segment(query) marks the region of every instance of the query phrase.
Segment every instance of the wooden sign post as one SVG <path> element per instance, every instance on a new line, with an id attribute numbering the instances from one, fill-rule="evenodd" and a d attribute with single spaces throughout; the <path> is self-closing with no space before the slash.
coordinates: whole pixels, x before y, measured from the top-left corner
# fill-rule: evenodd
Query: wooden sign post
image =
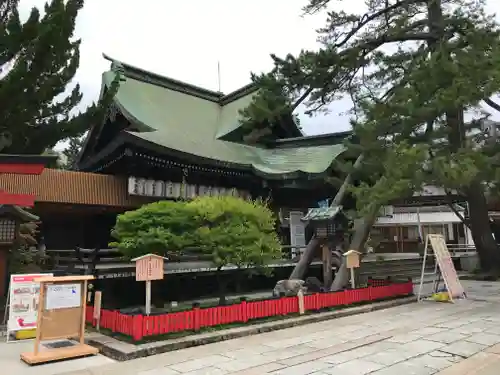
<path id="1" fill-rule="evenodd" d="M 21 354 L 21 359 L 28 364 L 36 364 L 98 354 L 98 349 L 84 344 L 85 320 L 87 282 L 93 279 L 93 276 L 70 276 L 54 277 L 41 277 L 35 280 L 40 283 L 40 292 L 38 308 L 36 338 L 33 352 Z M 79 343 L 53 349 L 40 350 L 41 341 L 48 340 L 72 339 L 77 337 Z"/>
<path id="2" fill-rule="evenodd" d="M 102 293 L 101 291 L 97 291 L 95 292 L 94 303 L 93 317 L 96 321 L 96 328 L 98 332 L 100 329 L 100 319 L 101 313 L 102 297 Z"/>
<path id="3" fill-rule="evenodd" d="M 154 254 L 148 254 L 143 256 L 132 259 L 136 264 L 136 281 L 146 281 L 146 315 L 150 316 L 151 310 L 151 280 L 162 280 L 164 277 L 164 262 L 167 258 Z"/>
<path id="4" fill-rule="evenodd" d="M 356 288 L 355 287 L 355 273 L 354 269 L 360 267 L 360 257 L 361 253 L 355 250 L 350 250 L 343 254 L 346 258 L 346 267 L 350 270 L 351 284 L 352 289 Z"/>
<path id="5" fill-rule="evenodd" d="M 299 289 L 298 293 L 297 294 L 299 310 L 299 314 L 302 315 L 305 313 L 304 299 L 304 295 L 302 289 Z"/>

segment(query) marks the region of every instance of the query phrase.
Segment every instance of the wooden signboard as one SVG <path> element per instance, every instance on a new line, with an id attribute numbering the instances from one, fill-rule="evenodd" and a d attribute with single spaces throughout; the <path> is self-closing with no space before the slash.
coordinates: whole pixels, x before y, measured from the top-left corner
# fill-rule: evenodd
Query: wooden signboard
<path id="1" fill-rule="evenodd" d="M 60 277 L 42 277 L 35 280 L 40 283 L 40 295 L 39 299 L 35 345 L 33 352 L 21 354 L 21 359 L 28 364 L 36 364 L 97 354 L 99 349 L 86 345 L 84 341 L 87 283 L 94 276 L 64 276 Z M 46 349 L 40 350 L 41 341 L 48 340 L 69 339 L 78 338 L 78 343 L 70 346 L 53 349 Z"/>
<path id="2" fill-rule="evenodd" d="M 361 253 L 355 250 L 348 250 L 344 255 L 346 258 L 346 266 L 351 269 L 354 268 L 359 268 L 360 266 L 360 257 Z"/>
<path id="3" fill-rule="evenodd" d="M 151 280 L 162 280 L 164 277 L 164 260 L 168 258 L 166 258 L 155 254 L 149 254 L 136 258 L 132 259 L 136 264 L 136 281 L 146 281 L 146 315 L 150 316 L 151 308 Z"/>
<path id="4" fill-rule="evenodd" d="M 429 245 L 430 245 L 434 253 L 437 264 L 438 265 L 451 301 L 456 298 L 465 298 L 465 292 L 463 287 L 460 282 L 450 254 L 443 235 L 437 234 L 428 234 L 426 241 L 426 252 Z"/>
<path id="5" fill-rule="evenodd" d="M 360 267 L 360 257 L 361 253 L 355 250 L 350 250 L 343 254 L 345 256 L 346 260 L 346 266 L 350 271 L 351 282 L 351 286 L 354 290 L 355 286 L 355 273 L 354 269 Z"/>
<path id="6" fill-rule="evenodd" d="M 165 258 L 154 254 L 148 254 L 131 260 L 136 263 L 136 281 L 143 281 L 162 280 L 164 277 L 164 262 Z"/>

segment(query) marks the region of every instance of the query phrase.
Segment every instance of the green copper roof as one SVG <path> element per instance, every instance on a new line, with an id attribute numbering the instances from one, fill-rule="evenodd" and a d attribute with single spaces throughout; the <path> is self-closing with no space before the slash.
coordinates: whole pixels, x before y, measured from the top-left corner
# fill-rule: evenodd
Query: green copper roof
<path id="1" fill-rule="evenodd" d="M 220 138 L 232 132 L 240 127 L 239 118 L 239 110 L 247 107 L 251 102 L 254 92 L 237 99 L 229 103 L 224 105 L 221 109 L 216 132 L 216 138 Z"/>
<path id="2" fill-rule="evenodd" d="M 239 110 L 245 108 L 250 102 L 255 90 L 245 90 L 226 96 L 220 93 L 206 92 L 199 88 L 191 87 L 194 92 L 183 92 L 179 89 L 125 74 L 115 98 L 115 102 L 126 117 L 137 126 L 138 131 L 129 133 L 135 137 L 178 152 L 197 156 L 202 158 L 243 167 L 250 167 L 262 174 L 281 178 L 285 175 L 298 173 L 317 174 L 325 172 L 337 156 L 344 151 L 344 146 L 340 144 L 309 147 L 281 148 L 271 149 L 226 141 L 219 138 L 239 128 Z M 104 85 L 110 85 L 115 73 L 111 71 L 103 74 Z"/>

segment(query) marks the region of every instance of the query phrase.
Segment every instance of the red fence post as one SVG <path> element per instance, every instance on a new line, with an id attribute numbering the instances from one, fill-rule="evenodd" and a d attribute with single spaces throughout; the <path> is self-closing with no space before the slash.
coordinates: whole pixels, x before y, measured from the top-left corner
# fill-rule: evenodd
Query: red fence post
<path id="1" fill-rule="evenodd" d="M 407 295 L 412 295 L 413 293 L 413 282 L 410 278 L 409 280 L 405 286 L 405 291 Z"/>
<path id="2" fill-rule="evenodd" d="M 194 307 L 193 310 L 193 328 L 196 332 L 197 331 L 200 329 L 200 308 L 198 307 Z"/>
<path id="3" fill-rule="evenodd" d="M 344 292 L 344 305 L 351 305 L 353 302 L 353 290 L 349 289 L 345 289 Z"/>
<path id="4" fill-rule="evenodd" d="M 113 313 L 111 323 L 111 327 L 109 327 L 113 332 L 117 332 L 118 330 L 119 323 L 121 314 L 119 311 L 115 310 Z"/>
<path id="5" fill-rule="evenodd" d="M 85 311 L 86 319 L 86 323 L 94 324 L 93 323 L 93 307 L 91 306 L 87 306 Z"/>
<path id="6" fill-rule="evenodd" d="M 134 340 L 137 341 L 142 339 L 144 335 L 143 330 L 143 316 L 141 315 L 135 315 L 133 318 L 132 325 L 133 323 L 132 331 Z"/>
<path id="7" fill-rule="evenodd" d="M 241 314 L 242 315 L 240 315 L 243 322 L 247 322 L 248 321 L 247 304 L 247 303 L 244 299 L 240 304 Z"/>

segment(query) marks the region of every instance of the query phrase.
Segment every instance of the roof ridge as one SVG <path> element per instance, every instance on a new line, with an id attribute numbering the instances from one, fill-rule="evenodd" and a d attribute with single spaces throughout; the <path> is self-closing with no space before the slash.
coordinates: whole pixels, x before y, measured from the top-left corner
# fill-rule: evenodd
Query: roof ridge
<path id="1" fill-rule="evenodd" d="M 221 106 L 224 106 L 258 89 L 254 83 L 248 84 L 227 94 L 221 92 L 215 91 L 175 79 L 149 71 L 143 69 L 115 59 L 103 53 L 104 58 L 112 63 L 112 70 L 120 70 L 121 73 L 132 78 L 148 83 L 162 86 L 169 89 L 182 92 L 188 95 L 197 96 L 217 103 Z"/>

